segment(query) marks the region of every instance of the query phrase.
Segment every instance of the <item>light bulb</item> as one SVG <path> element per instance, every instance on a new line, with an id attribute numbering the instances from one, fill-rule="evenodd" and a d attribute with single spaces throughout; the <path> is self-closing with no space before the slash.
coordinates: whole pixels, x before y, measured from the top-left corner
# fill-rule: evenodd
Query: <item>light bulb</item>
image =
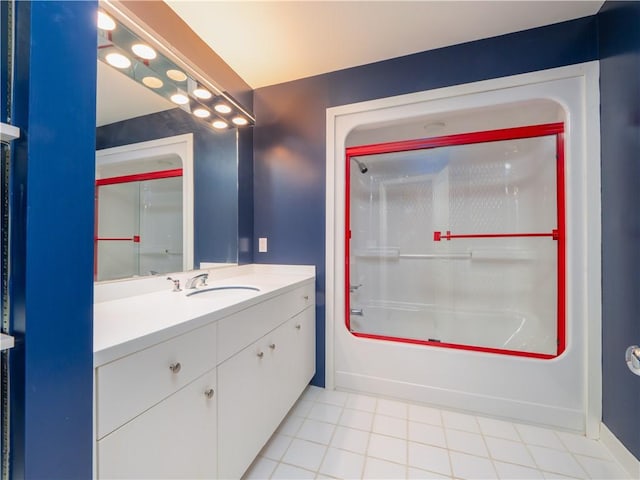
<path id="1" fill-rule="evenodd" d="M 215 105 L 214 109 L 218 112 L 223 114 L 227 114 L 231 112 L 232 110 L 228 105 L 221 103 L 216 105 Z"/>
<path id="2" fill-rule="evenodd" d="M 172 70 L 167 70 L 166 75 L 171 79 L 178 82 L 182 82 L 186 80 L 187 80 L 187 75 L 183 72 L 179 70 L 178 70 L 170 69 Z"/>
<path id="3" fill-rule="evenodd" d="M 193 113 L 194 115 L 200 118 L 206 118 L 210 116 L 210 112 L 207 110 L 203 108 L 198 108 L 193 111 Z"/>
<path id="4" fill-rule="evenodd" d="M 247 119 L 243 117 L 239 116 L 232 118 L 232 122 L 236 125 L 241 126 L 247 125 L 248 123 Z"/>
<path id="5" fill-rule="evenodd" d="M 143 84 L 150 88 L 155 89 L 161 88 L 163 85 L 163 81 L 156 77 L 147 76 L 149 77 L 144 77 L 142 80 Z"/>
<path id="6" fill-rule="evenodd" d="M 228 124 L 225 122 L 221 120 L 217 120 L 212 123 L 212 126 L 217 129 L 224 129 L 228 127 Z"/>
<path id="7" fill-rule="evenodd" d="M 116 28 L 116 24 L 114 20 L 108 15 L 102 11 L 98 11 L 97 25 L 99 29 L 108 31 L 112 31 Z"/>
<path id="8" fill-rule="evenodd" d="M 199 88 L 194 89 L 193 93 L 197 98 L 204 99 L 210 99 L 212 96 L 211 92 L 201 87 L 197 87 Z"/>
<path id="9" fill-rule="evenodd" d="M 148 60 L 155 59 L 157 55 L 155 51 L 152 47 L 144 44 L 134 44 L 131 48 L 134 54 L 141 58 Z"/>
<path id="10" fill-rule="evenodd" d="M 190 102 L 187 96 L 183 94 L 177 93 L 178 94 L 173 94 L 170 98 L 171 101 L 179 105 L 184 105 Z"/>
<path id="11" fill-rule="evenodd" d="M 125 56 L 119 53 L 108 53 L 105 58 L 108 63 L 113 66 L 117 68 L 122 69 L 127 68 L 131 66 L 131 61 Z"/>

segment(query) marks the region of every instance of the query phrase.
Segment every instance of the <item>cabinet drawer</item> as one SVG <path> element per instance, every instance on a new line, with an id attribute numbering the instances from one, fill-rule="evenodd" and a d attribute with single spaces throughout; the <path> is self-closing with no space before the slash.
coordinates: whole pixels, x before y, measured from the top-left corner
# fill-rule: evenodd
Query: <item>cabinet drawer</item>
<path id="1" fill-rule="evenodd" d="M 217 411 L 216 373 L 214 369 L 189 384 L 163 401 L 97 442 L 97 456 L 98 478 L 102 480 L 127 479 L 212 479 L 216 477 L 217 467 L 216 455 L 217 429 L 216 421 Z"/>
<path id="2" fill-rule="evenodd" d="M 280 325 L 309 306 L 315 304 L 315 284 L 311 282 L 278 296 L 225 318 L 221 319 L 218 323 L 219 344 L 217 352 L 219 364 Z"/>
<path id="3" fill-rule="evenodd" d="M 212 368 L 216 365 L 216 344 L 217 326 L 215 323 L 197 329 L 135 353 L 98 368 L 96 372 L 97 422 L 97 439 L 101 438 L 162 400 Z"/>

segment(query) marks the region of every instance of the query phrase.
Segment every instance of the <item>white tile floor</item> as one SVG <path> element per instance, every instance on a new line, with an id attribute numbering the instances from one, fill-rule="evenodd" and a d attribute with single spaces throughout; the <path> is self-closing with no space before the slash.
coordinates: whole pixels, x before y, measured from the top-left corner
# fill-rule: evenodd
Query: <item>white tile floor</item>
<path id="1" fill-rule="evenodd" d="M 308 387 L 246 474 L 244 479 L 361 479 L 567 479 L 626 479 L 630 478 L 599 442 L 578 435 L 527 425 L 523 425 L 364 395 Z"/>

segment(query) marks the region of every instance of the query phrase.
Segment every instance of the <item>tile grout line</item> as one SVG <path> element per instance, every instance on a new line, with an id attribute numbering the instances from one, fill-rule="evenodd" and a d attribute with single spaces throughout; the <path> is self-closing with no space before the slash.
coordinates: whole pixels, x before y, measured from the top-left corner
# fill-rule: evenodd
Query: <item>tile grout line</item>
<path id="1" fill-rule="evenodd" d="M 404 467 L 405 475 L 408 479 L 411 466 L 409 462 L 409 426 L 411 422 L 409 411 L 412 404 L 404 402 L 395 401 L 404 405 L 406 415 L 404 419 L 405 437 L 400 439 L 405 441 L 406 462 L 402 464 L 375 456 L 370 456 L 369 451 L 374 430 L 374 424 L 377 415 L 394 418 L 399 418 L 393 415 L 385 415 L 380 410 L 379 398 L 371 395 L 365 395 L 374 400 L 373 412 L 361 408 L 363 404 L 360 404 L 353 408 L 347 408 L 352 395 L 362 395 L 356 392 L 346 392 L 346 400 L 340 405 L 320 400 L 320 396 L 315 393 L 310 401 L 308 396 L 305 400 L 310 402 L 311 406 L 305 416 L 301 416 L 302 421 L 295 430 L 292 438 L 271 475 L 272 478 L 280 464 L 290 465 L 283 460 L 292 445 L 294 439 L 304 440 L 317 444 L 322 445 L 326 448 L 318 468 L 315 472 L 316 476 L 321 475 L 320 471 L 339 427 L 368 433 L 364 450 L 364 461 L 361 472 L 361 478 L 364 478 L 368 459 L 376 459 Z M 522 445 L 535 466 L 533 469 L 542 475 L 566 474 L 544 470 L 531 452 L 531 448 L 534 446 L 565 454 L 577 465 L 581 476 L 586 479 L 591 478 L 588 470 L 579 460 L 578 455 L 600 462 L 606 462 L 619 467 L 618 463 L 600 455 L 595 455 L 587 450 L 587 454 L 574 452 L 555 430 L 533 425 L 531 427 L 543 429 L 552 434 L 562 448 L 551 447 L 525 442 L 522 432 L 517 428 L 518 424 L 488 417 L 488 419 L 504 422 L 512 427 L 515 431 L 517 440 L 509 436 L 488 434 L 483 431 L 478 416 L 465 413 L 463 415 L 471 416 L 479 430 L 483 443 L 487 452 L 485 456 L 464 452 L 463 453 L 479 458 L 488 459 L 498 480 L 499 476 L 496 461 L 524 468 L 532 468 L 530 464 L 525 465 L 512 460 L 499 460 L 492 455 L 488 443 L 489 437 Z M 322 442 L 308 440 L 297 437 L 306 419 L 333 425 L 333 430 L 326 446 Z M 328 405 L 340 408 L 340 413 L 335 423 L 309 418 L 313 406 L 318 404 Z M 361 414 L 367 413 L 372 415 L 368 430 L 364 430 L 346 425 L 341 425 L 340 422 L 348 410 L 352 410 Z M 427 407 L 437 411 L 440 420 L 448 456 L 451 479 L 454 474 L 448 431 L 444 419 L 444 410 L 428 406 Z M 335 447 L 336 449 L 355 454 L 359 454 L 351 449 Z M 419 424 L 425 424 L 431 427 L 440 427 L 431 423 L 414 420 Z M 397 439 L 394 435 L 383 433 L 376 433 L 380 436 Z M 417 443 L 436 448 L 440 446 L 417 441 Z M 462 428 L 452 428 L 451 430 L 460 430 L 467 433 L 476 433 Z M 291 466 L 313 473 L 308 469 L 295 465 Z"/>

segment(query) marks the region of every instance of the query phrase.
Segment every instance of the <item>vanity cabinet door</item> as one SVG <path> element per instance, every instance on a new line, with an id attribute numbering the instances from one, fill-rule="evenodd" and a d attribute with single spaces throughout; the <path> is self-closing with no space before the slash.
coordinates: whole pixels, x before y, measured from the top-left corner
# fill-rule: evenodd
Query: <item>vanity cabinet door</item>
<path id="1" fill-rule="evenodd" d="M 218 367 L 219 392 L 218 453 L 219 462 L 218 477 L 222 479 L 240 478 L 270 436 L 273 429 L 273 423 L 278 421 L 273 415 L 272 390 L 277 387 L 272 384 L 273 372 L 273 359 L 263 338 L 233 356 Z"/>
<path id="2" fill-rule="evenodd" d="M 315 372 L 315 307 L 309 307 L 231 358 L 218 366 L 219 404 L 219 434 L 218 438 L 219 478 L 224 479 L 241 477 L 299 397 Z"/>
<path id="3" fill-rule="evenodd" d="M 217 407 L 216 370 L 213 369 L 99 441 L 97 458 L 98 466 L 98 478 L 103 479 L 171 479 L 183 478 L 196 479 L 211 479 L 216 477 L 217 464 L 216 431 Z"/>
<path id="4" fill-rule="evenodd" d="M 315 350 L 316 344 L 315 327 L 315 307 L 312 306 L 307 308 L 287 322 L 287 327 L 292 337 L 292 355 L 289 367 L 289 371 L 285 373 L 292 377 L 289 381 L 294 389 L 292 393 L 296 401 L 302 392 L 306 387 L 315 373 Z"/>

